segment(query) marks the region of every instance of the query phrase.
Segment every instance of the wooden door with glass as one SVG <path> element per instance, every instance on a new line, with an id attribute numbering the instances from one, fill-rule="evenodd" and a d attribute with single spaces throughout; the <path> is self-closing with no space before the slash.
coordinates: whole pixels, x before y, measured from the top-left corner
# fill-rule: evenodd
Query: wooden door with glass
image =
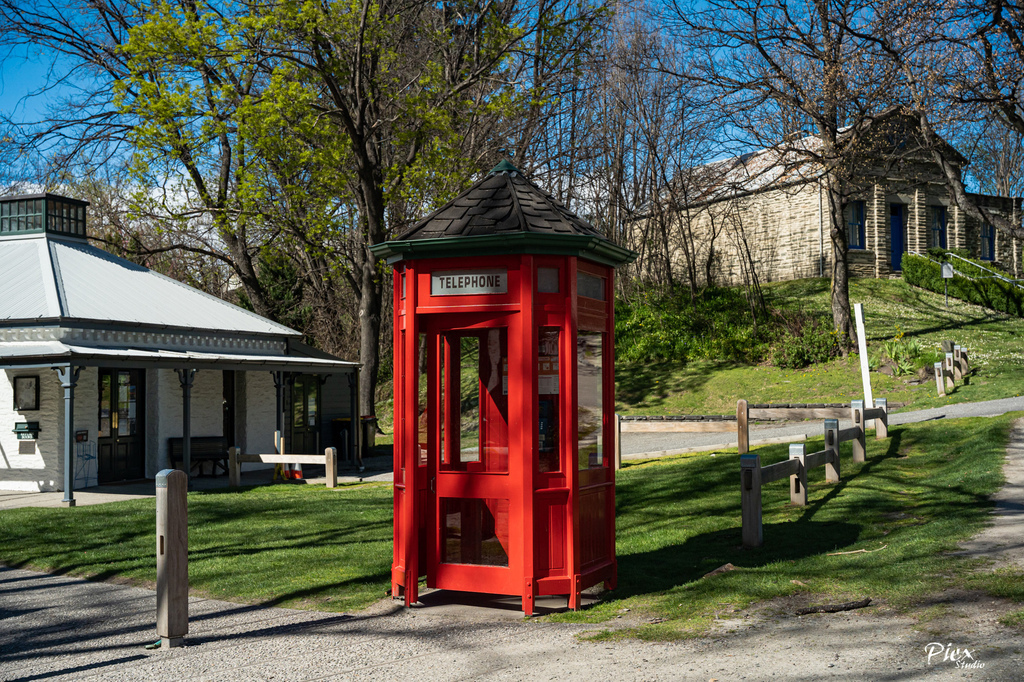
<path id="1" fill-rule="evenodd" d="M 97 476 L 99 484 L 143 478 L 145 471 L 145 456 L 144 401 L 144 371 L 136 369 L 113 369 L 99 368 L 99 427 L 97 437 Z"/>

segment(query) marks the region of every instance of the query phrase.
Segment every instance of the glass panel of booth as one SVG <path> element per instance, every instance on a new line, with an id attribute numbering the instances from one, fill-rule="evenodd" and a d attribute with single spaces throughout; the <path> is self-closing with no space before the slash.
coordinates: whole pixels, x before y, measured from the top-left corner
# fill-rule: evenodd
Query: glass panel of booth
<path id="1" fill-rule="evenodd" d="M 442 498 L 440 507 L 442 515 L 442 562 L 449 563 L 508 567 L 509 517 L 509 501 L 505 499 L 488 499 Z"/>
<path id="2" fill-rule="evenodd" d="M 582 470 L 602 467 L 604 463 L 603 452 L 603 333 L 580 330 L 577 335 L 576 361 L 577 367 L 578 445 L 577 447 L 578 468 Z"/>
<path id="3" fill-rule="evenodd" d="M 537 422 L 538 434 L 538 472 L 556 472 L 561 470 L 560 459 L 559 417 L 561 409 L 559 390 L 559 329 L 555 327 L 543 327 L 539 330 L 538 345 L 538 418 Z"/>
<path id="4" fill-rule="evenodd" d="M 509 392 L 507 327 L 495 328 L 453 331 L 444 334 L 440 362 L 441 390 L 441 423 L 442 427 L 440 465 L 441 471 L 456 471 L 508 473 L 508 402 Z"/>
<path id="5" fill-rule="evenodd" d="M 427 337 L 426 333 L 419 333 L 417 344 L 417 360 L 415 369 L 417 380 L 417 466 L 426 466 L 428 461 L 429 424 L 428 419 L 428 356 Z"/>

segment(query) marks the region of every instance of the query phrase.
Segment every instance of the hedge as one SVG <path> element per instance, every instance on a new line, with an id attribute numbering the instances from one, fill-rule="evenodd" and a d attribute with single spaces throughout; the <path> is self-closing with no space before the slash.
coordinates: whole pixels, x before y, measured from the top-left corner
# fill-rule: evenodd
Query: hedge
<path id="1" fill-rule="evenodd" d="M 948 292 L 950 296 L 996 310 L 1020 317 L 1024 317 L 1024 290 L 997 279 L 976 279 L 972 281 L 960 276 L 956 276 L 948 280 L 949 286 Z M 905 252 L 902 259 L 902 276 L 907 283 L 938 293 L 944 293 L 944 281 L 942 277 L 940 264 L 926 258 Z M 958 272 L 964 272 L 970 276 L 984 277 L 990 274 L 980 269 L 973 273 L 970 265 L 958 261 L 955 266 Z"/>

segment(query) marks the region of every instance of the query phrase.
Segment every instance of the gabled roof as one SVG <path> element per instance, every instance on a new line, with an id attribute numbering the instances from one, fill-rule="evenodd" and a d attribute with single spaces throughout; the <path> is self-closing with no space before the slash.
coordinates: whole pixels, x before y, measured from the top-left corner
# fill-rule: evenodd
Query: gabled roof
<path id="1" fill-rule="evenodd" d="M 826 173 L 821 157 L 824 145 L 820 136 L 816 134 L 789 137 L 777 145 L 696 167 L 684 181 L 685 196 L 680 198 L 687 205 L 703 204 L 817 180 Z M 890 126 L 881 130 L 891 134 L 912 137 L 920 133 L 920 122 L 897 106 L 883 112 L 861 129 L 862 133 L 883 124 Z M 968 160 L 940 137 L 938 143 L 943 146 L 945 154 L 954 162 L 963 165 Z M 839 131 L 838 144 L 848 144 L 853 138 L 854 128 L 847 127 Z M 917 148 L 909 150 L 898 149 L 887 152 L 894 158 L 921 151 Z"/>
<path id="2" fill-rule="evenodd" d="M 0 324 L 42 322 L 68 324 L 77 321 L 125 326 L 195 329 L 233 333 L 298 337 L 300 333 L 146 268 L 101 250 L 80 239 L 60 237 L 49 233 L 0 238 Z"/>
<path id="3" fill-rule="evenodd" d="M 503 161 L 483 178 L 457 197 L 416 224 L 392 241 L 374 245 L 371 250 L 376 256 L 386 258 L 391 264 L 410 258 L 455 256 L 480 256 L 520 253 L 576 255 L 614 266 L 635 260 L 636 254 L 615 244 L 594 227 L 530 181 L 508 161 Z"/>

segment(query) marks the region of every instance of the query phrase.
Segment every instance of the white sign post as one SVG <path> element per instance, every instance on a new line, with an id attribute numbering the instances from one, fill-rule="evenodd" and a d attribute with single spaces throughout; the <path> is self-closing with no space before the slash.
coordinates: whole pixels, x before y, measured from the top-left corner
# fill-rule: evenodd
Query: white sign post
<path id="1" fill-rule="evenodd" d="M 874 407 L 869 370 L 866 337 L 864 326 L 863 308 L 863 304 L 858 303 L 854 306 L 856 322 L 862 379 L 865 409 L 870 409 Z M 865 422 L 864 429 L 872 428 L 874 425 L 872 420 Z"/>

